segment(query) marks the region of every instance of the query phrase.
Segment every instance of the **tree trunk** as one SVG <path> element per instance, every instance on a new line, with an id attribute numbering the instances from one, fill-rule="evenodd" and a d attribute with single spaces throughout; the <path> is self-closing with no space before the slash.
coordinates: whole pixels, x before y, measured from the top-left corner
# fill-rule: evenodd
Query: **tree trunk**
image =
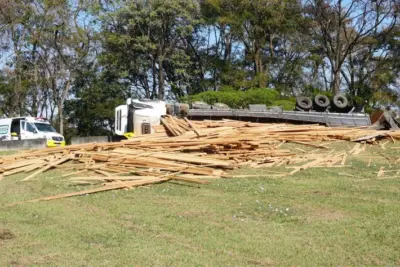
<path id="1" fill-rule="evenodd" d="M 55 107 L 51 105 L 51 102 L 50 105 L 50 121 L 52 121 L 53 123 L 54 117 L 54 111 Z M 46 114 L 47 119 L 48 117 L 48 115 Z"/>
<path id="2" fill-rule="evenodd" d="M 256 46 L 254 55 L 255 67 L 255 74 L 262 74 L 263 72 L 263 68 L 261 58 L 261 49 L 257 47 Z"/>
<path id="3" fill-rule="evenodd" d="M 325 63 L 322 63 L 322 70 L 324 81 L 325 91 L 328 91 L 329 89 L 329 85 L 328 78 L 326 76 L 326 72 Z"/>
<path id="4" fill-rule="evenodd" d="M 33 63 L 34 61 L 33 72 L 34 70 L 33 76 L 34 88 L 35 89 L 31 90 L 32 94 L 32 103 L 30 112 L 31 116 L 37 116 L 38 114 L 40 103 L 39 104 L 38 93 L 38 67 L 36 57 L 37 44 L 35 43 L 34 42 L 32 51 L 31 54 Z"/>
<path id="5" fill-rule="evenodd" d="M 64 122 L 63 109 L 63 103 L 60 103 L 58 106 L 58 112 L 59 128 L 59 132 L 62 136 L 64 133 L 64 124 L 63 126 Z"/>
<path id="6" fill-rule="evenodd" d="M 152 84 L 153 82 L 152 86 L 153 90 L 152 88 L 152 95 L 153 97 L 157 95 L 157 89 L 156 72 L 156 61 L 153 57 L 152 62 Z"/>
<path id="7" fill-rule="evenodd" d="M 354 93 L 353 94 L 355 97 L 357 94 L 356 90 L 355 89 L 355 75 L 356 69 L 355 71 L 354 61 L 352 56 L 352 52 L 350 52 L 349 57 L 350 67 L 351 71 L 350 76 L 350 80 L 349 91 Z"/>
<path id="8" fill-rule="evenodd" d="M 224 61 L 230 61 L 231 57 L 232 48 L 232 44 L 230 35 L 229 35 L 225 33 L 224 40 L 225 38 L 225 46 L 224 57 Z"/>
<path id="9" fill-rule="evenodd" d="M 58 132 L 62 135 L 64 135 L 64 116 L 63 111 L 65 100 L 67 99 L 70 85 L 70 79 L 68 79 L 64 88 L 64 90 L 62 93 L 62 95 L 58 105 L 58 109 L 59 125 L 60 123 L 59 128 L 60 132 Z"/>
<path id="10" fill-rule="evenodd" d="M 342 49 L 341 40 L 342 19 L 341 15 L 342 9 L 342 0 L 339 0 L 338 3 L 339 12 L 338 25 L 336 36 L 335 60 L 334 69 L 334 78 L 333 83 L 332 92 L 334 96 L 338 95 L 340 91 L 340 78 L 341 58 L 341 47 Z"/>
<path id="11" fill-rule="evenodd" d="M 18 47 L 18 38 L 16 33 L 13 28 L 11 32 L 12 36 L 14 53 L 15 55 L 15 71 L 14 69 L 15 75 L 14 92 L 13 92 L 15 97 L 13 102 L 12 103 L 12 112 L 13 116 L 21 116 L 21 93 L 21 79 L 20 74 L 21 76 L 20 67 L 20 58 L 21 52 L 19 48 Z"/>
<path id="12" fill-rule="evenodd" d="M 335 71 L 334 76 L 333 87 L 332 92 L 334 96 L 338 95 L 340 92 L 340 71 Z"/>
<path id="13" fill-rule="evenodd" d="M 265 85 L 266 80 L 264 79 L 265 77 L 265 75 L 262 61 L 261 54 L 261 48 L 257 45 L 255 48 L 254 54 L 255 68 L 255 74 L 257 77 L 257 86 L 260 88 L 264 87 Z"/>
<path id="14" fill-rule="evenodd" d="M 163 62 L 161 58 L 162 57 L 159 57 L 158 64 L 159 65 L 158 68 L 159 69 L 158 74 L 158 84 L 159 88 L 158 96 L 159 100 L 163 100 L 164 98 L 164 81 L 163 64 L 162 64 Z"/>

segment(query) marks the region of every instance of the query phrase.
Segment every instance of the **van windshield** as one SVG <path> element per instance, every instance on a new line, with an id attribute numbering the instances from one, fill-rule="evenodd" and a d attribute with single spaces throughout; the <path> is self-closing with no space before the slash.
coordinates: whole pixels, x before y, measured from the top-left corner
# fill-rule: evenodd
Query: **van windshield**
<path id="1" fill-rule="evenodd" d="M 56 132 L 56 131 L 50 124 L 40 123 L 34 123 L 36 127 L 39 130 L 37 131 L 44 132 Z"/>

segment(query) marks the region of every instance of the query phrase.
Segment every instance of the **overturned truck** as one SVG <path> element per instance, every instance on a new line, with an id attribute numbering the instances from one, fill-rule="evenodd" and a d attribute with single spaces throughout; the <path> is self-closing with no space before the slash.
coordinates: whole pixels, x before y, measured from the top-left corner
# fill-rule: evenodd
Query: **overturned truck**
<path id="1" fill-rule="evenodd" d="M 335 96 L 331 101 L 327 96 L 321 95 L 316 95 L 313 100 L 307 97 L 298 97 L 296 103 L 296 107 L 294 111 L 286 111 L 279 107 L 268 107 L 265 105 L 250 105 L 245 109 L 230 109 L 227 105 L 220 103 L 209 105 L 203 102 L 195 102 L 190 105 L 177 103 L 167 108 L 168 113 L 178 115 L 186 116 L 192 120 L 202 120 L 207 119 L 212 120 L 229 119 L 259 122 L 285 122 L 307 124 L 316 123 L 334 127 L 359 127 L 368 126 L 378 128 L 395 129 L 399 129 L 399 122 L 387 111 L 381 111 L 376 113 L 371 116 L 364 112 L 363 106 L 350 106 L 347 98 L 343 95 Z"/>

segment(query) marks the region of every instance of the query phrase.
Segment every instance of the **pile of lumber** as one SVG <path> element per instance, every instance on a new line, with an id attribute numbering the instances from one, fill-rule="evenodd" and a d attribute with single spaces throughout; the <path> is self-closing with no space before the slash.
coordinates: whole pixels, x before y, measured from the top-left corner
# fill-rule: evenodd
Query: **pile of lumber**
<path id="1" fill-rule="evenodd" d="M 195 122 L 168 116 L 162 119 L 163 126 L 155 127 L 155 134 L 138 136 L 123 142 L 79 145 L 30 151 L 0 158 L 0 179 L 16 174 L 24 174 L 23 181 L 38 179 L 40 174 L 55 168 L 63 170 L 63 178 L 74 184 L 102 184 L 101 187 L 60 195 L 41 198 L 33 201 L 54 199 L 124 188 L 130 188 L 173 180 L 177 181 L 202 184 L 208 183 L 210 179 L 230 176 L 227 171 L 244 166 L 263 168 L 278 166 L 285 166 L 290 171 L 283 173 L 278 173 L 277 176 L 288 176 L 308 168 L 345 166 L 347 153 L 343 151 L 331 151 L 323 145 L 314 143 L 314 141 L 353 140 L 361 140 L 366 144 L 375 142 L 377 138 L 386 138 L 391 141 L 400 138 L 399 132 L 379 131 L 367 129 L 332 128 L 314 125 L 266 124 L 241 122 L 228 120 Z M 292 150 L 280 148 L 286 142 L 292 142 L 311 147 L 314 151 L 307 151 L 297 148 Z M 355 147 L 351 153 L 359 153 L 364 145 L 357 143 L 360 147 Z"/>
<path id="2" fill-rule="evenodd" d="M 168 119 L 163 121 L 164 127 L 157 127 L 155 132 L 167 135 L 171 135 L 170 129 L 175 129 L 176 125 L 184 125 L 184 128 L 179 128 L 179 134 L 172 134 L 172 136 L 178 136 L 191 131 L 195 131 L 198 136 L 212 132 L 208 129 L 213 129 L 219 132 L 219 135 L 240 135 L 242 139 L 248 138 L 257 140 L 262 138 L 274 141 L 303 141 L 307 142 L 318 141 L 332 141 L 336 140 L 357 141 L 359 142 L 364 141 L 372 143 L 378 139 L 385 138 L 394 140 L 400 138 L 400 131 L 392 130 L 383 131 L 367 127 L 353 128 L 328 127 L 314 124 L 301 124 L 297 125 L 280 123 L 255 123 L 231 120 L 220 120 L 190 121 L 169 116 Z"/>

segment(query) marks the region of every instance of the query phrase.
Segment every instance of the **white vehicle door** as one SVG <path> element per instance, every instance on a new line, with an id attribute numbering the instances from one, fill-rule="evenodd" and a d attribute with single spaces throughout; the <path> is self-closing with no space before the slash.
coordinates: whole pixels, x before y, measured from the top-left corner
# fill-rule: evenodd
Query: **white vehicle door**
<path id="1" fill-rule="evenodd" d="M 38 133 L 36 129 L 32 124 L 33 123 L 27 122 L 26 121 L 25 130 L 25 134 L 26 138 L 24 139 L 37 139 L 38 137 Z"/>
<path id="2" fill-rule="evenodd" d="M 25 120 L 21 120 L 20 123 L 20 134 L 21 140 L 26 139 L 28 139 L 27 136 L 25 128 L 26 128 L 26 122 Z"/>

